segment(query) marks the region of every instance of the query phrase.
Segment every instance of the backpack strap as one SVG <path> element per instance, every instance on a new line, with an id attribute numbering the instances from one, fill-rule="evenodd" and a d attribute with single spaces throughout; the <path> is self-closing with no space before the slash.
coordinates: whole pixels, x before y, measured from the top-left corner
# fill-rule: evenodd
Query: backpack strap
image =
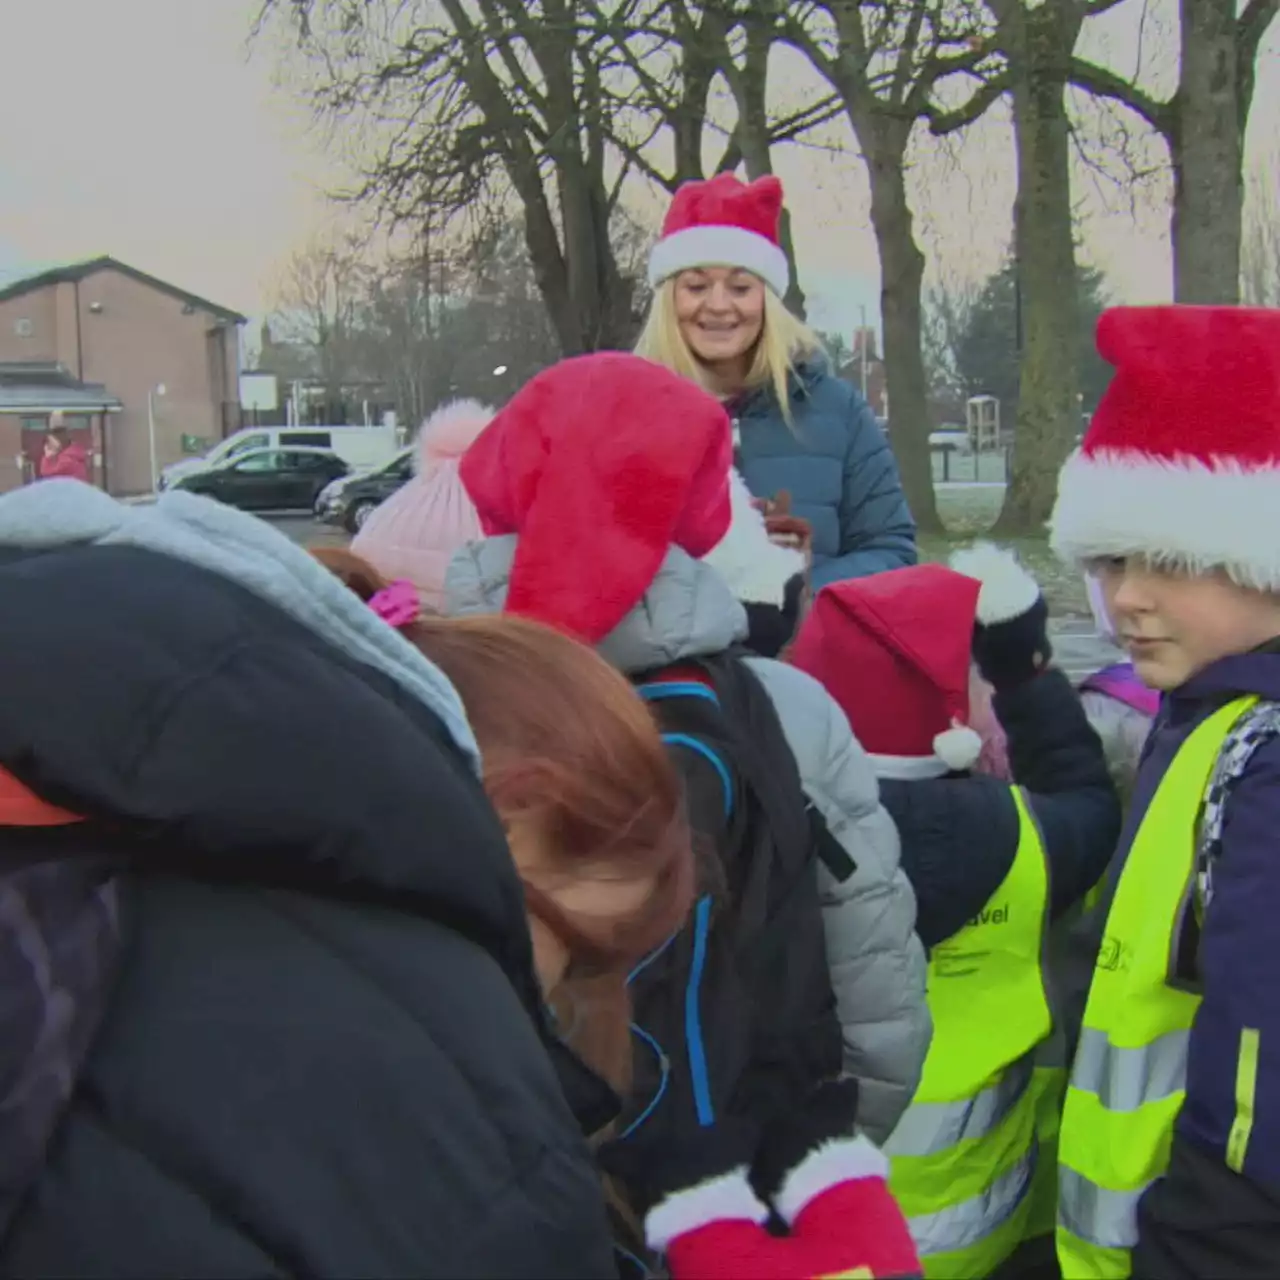
<path id="1" fill-rule="evenodd" d="M 83 821 L 82 817 L 43 800 L 6 770 L 0 767 L 0 827 L 40 828 L 71 825 Z"/>
<path id="2" fill-rule="evenodd" d="M 1203 799 L 1197 849 L 1196 898 L 1197 913 L 1202 916 L 1211 903 L 1213 888 L 1213 871 L 1220 853 L 1227 802 L 1258 748 L 1280 735 L 1280 704 L 1262 700 L 1245 712 L 1231 728 L 1220 751 Z"/>
<path id="3" fill-rule="evenodd" d="M 656 704 L 684 698 L 704 700 L 721 711 L 720 698 L 707 672 L 695 664 L 682 664 L 663 669 L 646 677 L 634 687 L 645 701 Z M 698 754 L 711 765 L 720 781 L 724 799 L 724 815 L 726 819 L 733 817 L 736 793 L 734 764 L 715 743 L 702 736 L 691 733 L 664 730 L 661 734 L 662 741 L 669 746 L 677 746 Z"/>
<path id="4" fill-rule="evenodd" d="M 1180 908 L 1170 960 L 1169 982 L 1178 989 L 1202 993 L 1200 950 L 1205 917 L 1212 904 L 1215 871 L 1222 852 L 1222 837 L 1227 807 L 1232 794 L 1258 748 L 1280 735 L 1280 704 L 1260 701 L 1243 714 L 1230 729 L 1219 753 L 1202 798 L 1196 835 L 1196 855 L 1194 876 Z"/>
<path id="5" fill-rule="evenodd" d="M 721 707 L 720 698 L 709 672 L 697 664 L 687 663 L 672 666 L 646 678 L 636 689 L 647 701 L 656 702 L 675 697 L 702 697 Z M 808 794 L 803 793 L 817 855 L 838 883 L 846 881 L 857 871 L 856 861 L 834 836 L 821 812 Z M 726 787 L 727 805 L 731 812 L 733 792 L 730 767 L 721 754 L 708 743 L 693 740 L 689 735 L 664 734 L 662 739 L 672 745 L 681 745 L 700 751 L 715 763 Z"/>

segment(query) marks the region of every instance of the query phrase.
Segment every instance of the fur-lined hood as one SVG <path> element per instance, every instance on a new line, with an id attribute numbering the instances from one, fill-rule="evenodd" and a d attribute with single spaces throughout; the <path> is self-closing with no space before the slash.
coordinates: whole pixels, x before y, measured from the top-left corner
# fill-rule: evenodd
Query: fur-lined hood
<path id="1" fill-rule="evenodd" d="M 770 539 L 764 515 L 754 504 L 752 496 L 740 474 L 735 469 L 729 477 L 732 515 L 729 532 L 703 560 L 721 575 L 739 601 L 749 604 L 766 604 L 781 608 L 784 603 L 787 584 L 798 575 L 803 575 L 807 569 L 806 556 L 798 550 L 778 545 Z"/>

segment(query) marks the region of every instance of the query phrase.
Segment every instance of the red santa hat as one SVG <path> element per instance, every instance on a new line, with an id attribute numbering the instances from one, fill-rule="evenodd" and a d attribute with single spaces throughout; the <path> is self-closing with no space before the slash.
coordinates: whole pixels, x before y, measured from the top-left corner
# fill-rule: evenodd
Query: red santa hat
<path id="1" fill-rule="evenodd" d="M 1097 336 L 1099 351 L 1116 369 L 1079 450 L 1064 466 L 1050 529 L 1053 547 L 1064 557 L 1079 562 L 1110 556 L 1139 556 L 1196 573 L 1220 568 L 1241 585 L 1280 592 L 1280 311 L 1232 307 L 1160 306 L 1110 309 L 1100 319 Z"/>
<path id="2" fill-rule="evenodd" d="M 819 592 L 789 654 L 790 661 L 820 681 L 844 711 L 859 742 L 871 756 L 880 776 L 913 779 L 933 777 L 971 768 L 981 753 L 982 739 L 968 724 L 973 630 L 982 583 L 942 565 L 924 564 L 831 584 Z"/>
<path id="3" fill-rule="evenodd" d="M 599 353 L 560 362 L 536 376 L 499 412 L 461 460 L 461 475 L 486 535 L 519 534 L 505 609 L 544 622 L 592 644 L 606 637 L 642 598 L 673 544 L 697 559 L 714 549 L 730 527 L 729 475 L 732 458 L 731 428 L 724 406 L 694 384 L 657 364 L 626 353 Z"/>
<path id="4" fill-rule="evenodd" d="M 780 244 L 780 223 L 783 205 L 783 188 L 777 177 L 767 176 L 746 184 L 727 172 L 705 181 L 686 182 L 677 190 L 664 220 L 660 238 L 652 250 L 649 265 L 649 282 L 654 288 L 681 271 L 710 266 L 743 268 L 761 278 L 779 297 L 785 295 L 789 284 L 789 266 Z"/>

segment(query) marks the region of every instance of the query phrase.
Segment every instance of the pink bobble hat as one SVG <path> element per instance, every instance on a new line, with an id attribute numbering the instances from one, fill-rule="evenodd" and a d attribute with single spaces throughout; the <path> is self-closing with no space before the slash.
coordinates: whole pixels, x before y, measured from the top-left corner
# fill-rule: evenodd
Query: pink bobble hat
<path id="1" fill-rule="evenodd" d="M 417 588 L 424 610 L 442 610 L 444 578 L 451 559 L 463 545 L 482 536 L 480 521 L 459 475 L 460 460 L 496 414 L 494 409 L 475 400 L 463 399 L 444 404 L 424 421 L 418 436 L 415 476 L 369 516 L 350 547 L 389 580 L 408 580 Z"/>

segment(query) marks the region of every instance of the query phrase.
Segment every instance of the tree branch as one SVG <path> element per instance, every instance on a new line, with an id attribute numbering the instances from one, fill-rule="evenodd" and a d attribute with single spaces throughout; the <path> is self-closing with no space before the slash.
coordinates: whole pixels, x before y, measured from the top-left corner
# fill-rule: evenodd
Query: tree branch
<path id="1" fill-rule="evenodd" d="M 1105 98 L 1118 102 L 1142 118 L 1157 132 L 1169 140 L 1175 135 L 1176 123 L 1173 103 L 1159 101 L 1127 79 L 1106 68 L 1100 67 L 1082 58 L 1071 58 L 1070 82 L 1096 97 Z"/>
<path id="2" fill-rule="evenodd" d="M 926 108 L 924 114 L 928 121 L 931 134 L 936 137 L 942 137 L 974 124 L 1008 91 L 1011 81 L 1007 70 L 982 81 L 968 101 L 959 107 L 946 112 L 932 106 Z"/>
<path id="3" fill-rule="evenodd" d="M 1262 40 L 1267 30 L 1280 13 L 1280 0 L 1250 0 L 1237 21 L 1237 43 L 1238 57 L 1251 63 L 1256 59 Z"/>

